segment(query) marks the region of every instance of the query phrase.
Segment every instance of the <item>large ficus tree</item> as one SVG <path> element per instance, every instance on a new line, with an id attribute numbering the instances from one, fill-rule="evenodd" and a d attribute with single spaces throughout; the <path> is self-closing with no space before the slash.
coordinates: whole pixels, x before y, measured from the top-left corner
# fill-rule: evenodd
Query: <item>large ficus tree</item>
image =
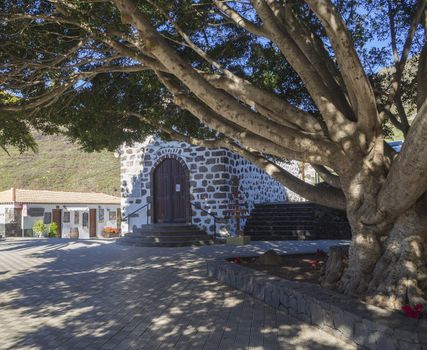
<path id="1" fill-rule="evenodd" d="M 352 239 L 347 266 L 343 272 L 335 267 L 326 272 L 325 283 L 345 293 L 369 297 L 375 302 L 394 307 L 407 303 L 423 302 L 427 292 L 427 201 L 427 91 L 426 0 L 399 1 L 383 0 L 245 0 L 241 1 L 207 0 L 62 0 L 19 1 L 4 0 L 0 6 L 0 54 L 1 116 L 9 116 L 47 132 L 64 132 L 90 149 L 115 148 L 122 142 L 143 139 L 146 135 L 155 133 L 164 137 L 206 146 L 225 147 L 247 158 L 286 186 L 313 202 L 346 210 L 352 229 Z M 317 187 L 303 182 L 277 165 L 282 159 L 294 159 L 312 164 L 330 186 Z M 384 124 L 388 120 L 404 134 L 405 142 L 399 155 L 384 140 Z"/>

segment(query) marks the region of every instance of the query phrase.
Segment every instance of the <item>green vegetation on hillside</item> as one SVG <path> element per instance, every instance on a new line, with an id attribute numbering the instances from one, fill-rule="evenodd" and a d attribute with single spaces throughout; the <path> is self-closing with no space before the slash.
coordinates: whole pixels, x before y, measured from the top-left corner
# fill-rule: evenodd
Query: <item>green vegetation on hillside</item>
<path id="1" fill-rule="evenodd" d="M 30 189 L 100 192 L 120 196 L 120 160 L 115 158 L 113 153 L 104 151 L 100 152 L 88 153 L 81 150 L 78 145 L 71 143 L 63 136 L 54 136 L 34 135 L 39 151 L 35 153 L 30 151 L 20 154 L 18 150 L 8 149 L 10 156 L 0 149 L 0 192 L 12 187 Z"/>

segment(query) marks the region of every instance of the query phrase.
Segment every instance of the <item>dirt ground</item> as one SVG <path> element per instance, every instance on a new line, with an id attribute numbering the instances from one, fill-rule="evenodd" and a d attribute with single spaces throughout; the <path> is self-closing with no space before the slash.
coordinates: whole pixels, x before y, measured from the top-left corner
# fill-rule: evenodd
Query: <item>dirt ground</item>
<path id="1" fill-rule="evenodd" d="M 279 264 L 271 265 L 266 265 L 259 262 L 259 257 L 241 257 L 239 263 L 243 266 L 267 273 L 271 275 L 290 280 L 295 281 L 315 283 L 319 283 L 319 279 L 321 275 L 321 268 L 326 262 L 327 256 L 312 254 L 297 254 L 295 255 L 280 255 L 281 260 Z M 236 263 L 233 258 L 228 261 Z"/>

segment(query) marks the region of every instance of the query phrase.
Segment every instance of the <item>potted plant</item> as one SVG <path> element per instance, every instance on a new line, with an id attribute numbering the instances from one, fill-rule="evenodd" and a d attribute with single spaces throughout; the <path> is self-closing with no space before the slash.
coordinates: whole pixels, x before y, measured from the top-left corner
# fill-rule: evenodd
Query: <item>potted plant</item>
<path id="1" fill-rule="evenodd" d="M 250 244 L 251 238 L 252 237 L 248 236 L 240 234 L 241 235 L 230 236 L 226 238 L 226 243 L 229 245 L 245 245 Z"/>
<path id="2" fill-rule="evenodd" d="M 78 227 L 74 227 L 70 229 L 70 233 L 69 235 L 70 239 L 78 239 L 79 237 L 79 231 Z"/>
<path id="3" fill-rule="evenodd" d="M 118 237 L 120 233 L 120 229 L 119 228 L 109 227 L 104 227 L 102 232 L 102 236 L 105 238 L 109 238 Z"/>

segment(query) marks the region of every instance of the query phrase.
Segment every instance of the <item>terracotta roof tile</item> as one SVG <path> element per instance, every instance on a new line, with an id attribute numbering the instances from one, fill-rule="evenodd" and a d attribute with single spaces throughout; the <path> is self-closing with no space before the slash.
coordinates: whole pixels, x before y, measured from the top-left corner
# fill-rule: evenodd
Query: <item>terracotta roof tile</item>
<path id="1" fill-rule="evenodd" d="M 0 192 L 0 203 L 8 203 L 12 202 L 25 203 L 65 204 L 120 204 L 121 198 L 101 193 L 66 192 L 60 191 L 35 190 L 17 189 L 12 189 Z"/>

